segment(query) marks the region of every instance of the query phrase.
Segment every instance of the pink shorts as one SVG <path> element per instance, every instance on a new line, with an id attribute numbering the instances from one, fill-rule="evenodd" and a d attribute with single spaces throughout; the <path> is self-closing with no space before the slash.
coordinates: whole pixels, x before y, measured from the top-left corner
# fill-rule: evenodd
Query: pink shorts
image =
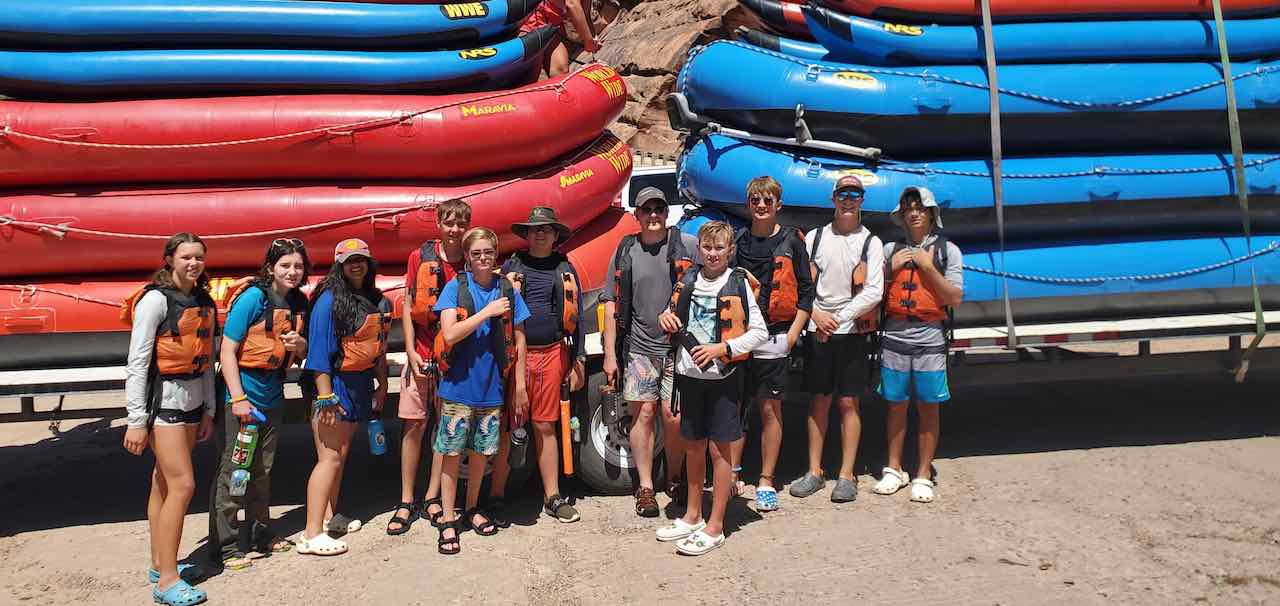
<path id="1" fill-rule="evenodd" d="M 398 414 L 399 418 L 407 420 L 424 420 L 428 418 L 428 412 L 427 405 L 434 389 L 429 389 L 428 380 L 419 381 L 415 377 L 406 363 L 402 372 Z"/>

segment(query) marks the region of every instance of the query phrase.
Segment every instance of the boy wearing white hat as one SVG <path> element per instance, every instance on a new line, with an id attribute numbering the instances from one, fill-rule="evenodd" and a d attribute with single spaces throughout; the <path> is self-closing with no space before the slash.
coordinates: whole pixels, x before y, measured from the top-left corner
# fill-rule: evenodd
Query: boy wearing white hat
<path id="1" fill-rule="evenodd" d="M 930 190 L 922 187 L 907 187 L 902 194 L 890 218 L 905 230 L 905 240 L 885 245 L 886 272 L 885 321 L 882 338 L 880 395 L 888 402 L 887 422 L 888 462 L 872 492 L 884 495 L 892 494 L 909 485 L 912 501 L 926 503 L 935 499 L 931 468 L 940 432 L 939 405 L 950 398 L 946 369 L 948 345 L 946 327 L 950 312 L 963 298 L 962 254 L 959 248 L 934 230 L 942 228 L 941 211 Z M 901 457 L 906 434 L 907 406 L 914 390 L 919 420 L 919 460 L 914 481 L 902 470 Z"/>

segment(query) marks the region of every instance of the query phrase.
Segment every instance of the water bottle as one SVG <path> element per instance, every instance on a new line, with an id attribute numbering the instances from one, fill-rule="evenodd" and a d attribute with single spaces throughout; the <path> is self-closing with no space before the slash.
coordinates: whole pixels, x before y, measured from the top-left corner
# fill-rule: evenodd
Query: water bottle
<path id="1" fill-rule="evenodd" d="M 240 497 L 245 495 L 250 477 L 250 472 L 246 469 L 235 469 L 231 475 L 230 491 L 230 495 L 236 497 Z"/>
<path id="2" fill-rule="evenodd" d="M 576 443 L 581 443 L 580 428 L 580 420 L 575 416 L 570 418 L 570 429 L 572 433 L 572 441 Z"/>
<path id="3" fill-rule="evenodd" d="M 369 421 L 367 426 L 370 450 L 371 454 L 376 455 L 382 455 L 386 453 L 386 435 L 384 426 L 379 413 L 376 413 Z"/>
<path id="4" fill-rule="evenodd" d="M 508 453 L 508 462 L 511 468 L 515 468 L 522 467 L 525 463 L 527 453 L 528 437 L 527 432 L 523 427 L 519 427 L 510 432 L 510 447 Z"/>
<path id="5" fill-rule="evenodd" d="M 241 469 L 246 469 L 251 466 L 255 449 L 258 439 L 258 428 L 256 424 L 247 424 L 242 426 L 236 437 L 236 443 L 231 458 L 232 464 Z"/>

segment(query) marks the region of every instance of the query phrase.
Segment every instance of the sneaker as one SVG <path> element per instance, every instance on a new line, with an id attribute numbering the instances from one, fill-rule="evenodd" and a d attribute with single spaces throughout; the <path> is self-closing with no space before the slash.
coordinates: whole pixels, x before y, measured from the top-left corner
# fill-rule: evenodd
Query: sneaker
<path id="1" fill-rule="evenodd" d="M 842 503 L 855 501 L 857 497 L 857 485 L 856 481 L 843 478 L 839 478 L 831 493 L 831 501 L 835 503 Z"/>
<path id="2" fill-rule="evenodd" d="M 562 523 L 570 523 L 578 521 L 580 518 L 578 511 L 571 505 L 567 499 L 558 494 L 553 495 L 544 502 L 544 513 Z"/>
<path id="3" fill-rule="evenodd" d="M 686 522 L 681 518 L 677 518 L 671 525 L 660 528 L 656 531 L 656 537 L 658 541 L 663 542 L 677 541 L 687 538 L 705 527 L 705 521 L 700 520 L 695 524 L 690 524 Z"/>
<path id="4" fill-rule="evenodd" d="M 801 478 L 790 485 L 789 491 L 791 496 L 801 498 L 807 497 L 819 491 L 825 484 L 823 478 L 808 472 Z"/>

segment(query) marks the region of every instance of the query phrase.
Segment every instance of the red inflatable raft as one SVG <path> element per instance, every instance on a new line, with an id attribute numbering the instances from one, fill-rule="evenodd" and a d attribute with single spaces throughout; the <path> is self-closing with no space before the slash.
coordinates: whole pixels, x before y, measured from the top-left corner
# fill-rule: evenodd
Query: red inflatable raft
<path id="1" fill-rule="evenodd" d="M 121 364 L 127 349 L 128 327 L 119 322 L 119 303 L 145 283 L 147 273 L 141 272 L 127 275 L 51 278 L 25 283 L 0 284 L 0 339 L 4 339 L 6 347 L 0 349 L 0 370 L 68 366 Z M 618 243 L 625 234 L 638 232 L 638 225 L 631 215 L 614 206 L 583 227 L 562 247 L 578 270 L 588 301 L 587 319 L 590 327 L 594 327 L 595 315 L 589 308 L 606 282 L 607 266 Z M 386 263 L 380 269 L 378 284 L 392 300 L 398 313 L 403 301 L 404 256 L 394 257 L 374 242 L 372 252 Z M 236 280 L 252 272 L 213 272 L 212 293 L 220 301 Z M 324 267 L 313 269 L 312 285 L 324 275 Z M 527 217 L 527 205 L 520 209 Z"/>
<path id="2" fill-rule="evenodd" d="M 1213 17 L 1213 0 L 1021 0 L 991 0 L 992 18 L 998 20 L 1017 20 L 1046 19 L 1063 20 L 1093 18 L 1155 17 L 1174 18 L 1191 16 L 1200 17 Z M 973 22 L 981 17 L 981 4 L 979 0 L 821 0 L 822 4 L 849 14 L 865 16 L 887 21 L 940 22 Z M 1232 17 L 1247 17 L 1280 12 L 1280 3 L 1275 0 L 1222 0 L 1222 7 L 1225 14 Z"/>
<path id="3" fill-rule="evenodd" d="M 0 102 L 0 186 L 329 179 L 454 179 L 539 166 L 593 140 L 622 113 L 627 96 L 625 84 L 615 70 L 602 64 L 590 64 L 564 76 L 507 91 L 436 96 L 390 95 L 301 95 L 142 100 L 90 103 Z"/>
<path id="4" fill-rule="evenodd" d="M 453 197 L 467 200 L 473 208 L 473 224 L 493 227 L 502 237 L 501 248 L 509 252 L 523 243 L 508 231 L 511 223 L 526 219 L 530 206 L 553 206 L 561 220 L 574 229 L 587 224 L 612 204 L 631 174 L 631 151 L 624 143 L 606 133 L 591 145 L 549 167 L 529 172 L 445 184 L 273 185 L 161 189 L 139 188 L 105 191 L 11 192 L 0 196 L 0 276 L 48 276 L 148 270 L 156 266 L 163 241 L 174 232 L 194 231 L 209 243 L 209 268 L 255 268 L 270 240 L 280 237 L 303 237 L 318 264 L 329 264 L 332 247 L 343 238 L 360 237 L 369 242 L 379 257 L 387 261 L 403 259 L 425 239 L 436 237 L 434 206 Z"/>

